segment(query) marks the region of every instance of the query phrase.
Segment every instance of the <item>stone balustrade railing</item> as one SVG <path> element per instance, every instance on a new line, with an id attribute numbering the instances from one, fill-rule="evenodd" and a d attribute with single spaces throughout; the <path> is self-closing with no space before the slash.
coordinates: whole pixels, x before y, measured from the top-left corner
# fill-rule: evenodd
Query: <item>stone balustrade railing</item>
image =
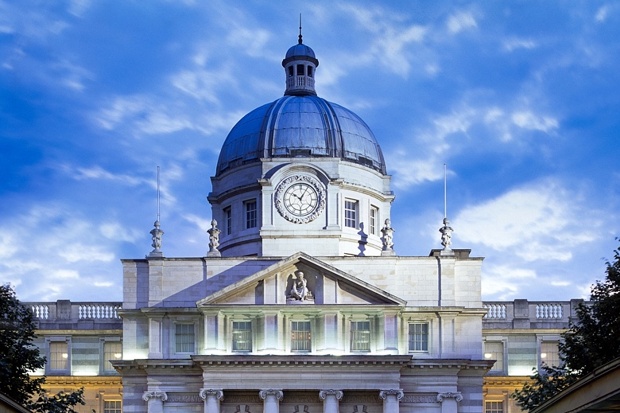
<path id="1" fill-rule="evenodd" d="M 504 323 L 506 328 L 555 328 L 566 328 L 569 322 L 575 315 L 575 311 L 577 307 L 584 300 L 576 299 L 568 301 L 558 301 L 546 302 L 522 300 L 483 302 L 483 307 L 487 309 L 487 313 L 483 320 L 486 326 L 501 324 Z"/>
<path id="2" fill-rule="evenodd" d="M 74 322 L 86 320 L 116 321 L 120 322 L 120 317 L 118 313 L 122 307 L 122 302 L 72 302 L 68 300 L 59 300 L 55 302 L 24 302 L 23 304 L 31 309 L 36 320 L 40 322 L 52 322 L 59 321 Z"/>

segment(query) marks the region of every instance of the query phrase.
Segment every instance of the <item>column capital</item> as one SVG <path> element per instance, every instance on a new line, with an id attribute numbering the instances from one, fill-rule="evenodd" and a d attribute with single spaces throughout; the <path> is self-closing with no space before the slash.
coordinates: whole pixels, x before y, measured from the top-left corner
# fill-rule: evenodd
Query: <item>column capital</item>
<path id="1" fill-rule="evenodd" d="M 281 401 L 283 398 L 283 391 L 279 389 L 266 389 L 264 390 L 260 390 L 259 393 L 259 397 L 263 400 L 264 400 L 269 396 L 275 396 L 278 401 Z"/>
<path id="2" fill-rule="evenodd" d="M 437 396 L 437 402 L 443 403 L 444 399 L 455 399 L 456 402 L 459 402 L 463 400 L 463 395 L 459 392 L 445 392 L 443 393 L 439 393 Z"/>
<path id="3" fill-rule="evenodd" d="M 219 401 L 223 400 L 224 396 L 223 394 L 223 390 L 219 389 L 211 389 L 203 388 L 201 389 L 200 390 L 199 395 L 201 399 L 205 400 L 210 396 L 215 397 L 215 399 Z"/>
<path id="4" fill-rule="evenodd" d="M 148 401 L 151 399 L 159 399 L 163 402 L 167 400 L 167 396 L 166 392 L 158 391 L 145 391 L 143 394 L 142 398 L 144 401 Z"/>
<path id="5" fill-rule="evenodd" d="M 399 401 L 404 397 L 404 393 L 402 389 L 389 389 L 387 390 L 381 390 L 379 393 L 379 397 L 384 400 L 386 400 L 388 396 L 395 396 L 398 401 Z"/>
<path id="6" fill-rule="evenodd" d="M 327 396 L 335 396 L 336 400 L 341 400 L 343 396 L 343 392 L 340 390 L 336 390 L 331 389 L 327 390 L 321 390 L 319 393 L 319 397 L 321 400 L 325 400 Z"/>

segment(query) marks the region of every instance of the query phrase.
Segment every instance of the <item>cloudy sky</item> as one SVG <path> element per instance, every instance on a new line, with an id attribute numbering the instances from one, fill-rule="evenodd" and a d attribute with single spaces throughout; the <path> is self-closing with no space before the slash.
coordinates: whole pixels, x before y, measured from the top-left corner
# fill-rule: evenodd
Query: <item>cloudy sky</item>
<path id="1" fill-rule="evenodd" d="M 129 1 L 0 1 L 0 282 L 13 284 L 23 302 L 61 299 L 111 301 L 122 300 L 121 258 L 143 258 L 151 249 L 149 232 L 156 217 L 156 167 L 161 166 L 161 214 L 165 256 L 205 256 L 210 208 L 206 200 L 219 149 L 231 127 L 247 112 L 284 94 L 283 55 L 297 41 L 299 12 L 303 14 L 303 41 L 314 49 L 321 64 L 316 75 L 318 95 L 355 111 L 369 124 L 383 148 L 396 197 L 392 212 L 396 250 L 399 255 L 428 255 L 430 249 L 440 247 L 439 229 L 443 215 L 443 163 L 448 165 L 448 215 L 454 229 L 453 248 L 471 248 L 473 256 L 484 256 L 483 295 L 484 300 L 564 300 L 588 296 L 590 284 L 604 276 L 604 258 L 612 258 L 620 231 L 620 3 L 615 1 L 384 1 Z"/>

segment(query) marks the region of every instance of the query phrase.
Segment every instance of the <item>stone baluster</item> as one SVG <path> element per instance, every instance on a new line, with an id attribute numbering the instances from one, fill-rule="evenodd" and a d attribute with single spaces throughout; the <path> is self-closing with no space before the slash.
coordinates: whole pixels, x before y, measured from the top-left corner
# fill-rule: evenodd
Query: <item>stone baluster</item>
<path id="1" fill-rule="evenodd" d="M 264 404 L 263 413 L 279 413 L 279 403 L 283 398 L 283 394 L 282 390 L 274 389 L 266 389 L 259 392 L 260 399 L 264 400 Z"/>
<path id="2" fill-rule="evenodd" d="M 379 394 L 380 397 L 383 401 L 383 413 L 399 413 L 399 402 L 404 396 L 404 392 L 400 389 L 390 389 L 388 390 L 381 390 Z"/>
<path id="3" fill-rule="evenodd" d="M 341 400 L 343 396 L 343 392 L 339 390 L 333 390 L 321 390 L 319 393 L 319 398 L 324 401 L 323 406 L 323 413 L 339 413 L 339 400 Z"/>
<path id="4" fill-rule="evenodd" d="M 441 413 L 457 413 L 458 411 L 457 403 L 463 400 L 463 395 L 459 392 L 447 392 L 443 393 L 439 393 L 437 396 L 437 400 L 441 405 Z"/>
<path id="5" fill-rule="evenodd" d="M 143 400 L 147 402 L 147 413 L 164 413 L 163 402 L 167 401 L 167 396 L 166 392 L 160 391 L 145 391 L 143 395 Z"/>
<path id="6" fill-rule="evenodd" d="M 200 390 L 199 395 L 204 401 L 204 413 L 220 413 L 220 401 L 223 400 L 223 391 L 220 389 L 210 389 L 204 388 Z"/>

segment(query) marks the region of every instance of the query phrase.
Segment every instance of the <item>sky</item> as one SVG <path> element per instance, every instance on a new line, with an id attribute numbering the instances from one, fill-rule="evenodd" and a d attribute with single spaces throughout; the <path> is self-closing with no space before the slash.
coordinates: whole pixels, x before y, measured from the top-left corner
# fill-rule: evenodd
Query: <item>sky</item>
<path id="1" fill-rule="evenodd" d="M 396 197 L 391 214 L 396 254 L 427 256 L 432 248 L 441 248 L 439 230 L 444 212 L 444 163 L 447 171 L 447 214 L 454 229 L 452 248 L 470 248 L 472 256 L 483 257 L 483 300 L 563 301 L 589 297 L 591 283 L 604 278 L 605 260 L 611 260 L 620 234 L 620 1 L 323 1 L 275 0 L 145 1 L 130 0 L 0 1 L 0 283 L 11 283 L 21 301 L 122 301 L 122 258 L 142 258 L 152 250 L 150 233 L 157 214 L 157 165 L 160 169 L 162 249 L 166 257 L 206 256 L 211 213 L 207 199 L 221 145 L 234 124 L 252 109 L 282 97 L 285 86 L 281 62 L 288 48 L 296 43 L 301 12 L 304 43 L 313 48 L 320 62 L 316 75 L 317 95 L 353 110 L 367 122 L 382 147 Z"/>

